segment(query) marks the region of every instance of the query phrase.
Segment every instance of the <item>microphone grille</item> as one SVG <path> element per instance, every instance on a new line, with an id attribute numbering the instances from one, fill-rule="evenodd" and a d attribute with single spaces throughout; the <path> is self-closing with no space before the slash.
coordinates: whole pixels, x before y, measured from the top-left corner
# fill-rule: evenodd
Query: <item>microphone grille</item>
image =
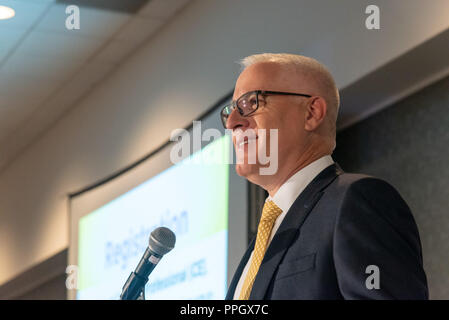
<path id="1" fill-rule="evenodd" d="M 169 228 L 163 227 L 159 227 L 152 231 L 149 241 L 149 246 L 150 250 L 159 255 L 162 256 L 170 251 L 174 248 L 176 240 L 176 236 Z"/>

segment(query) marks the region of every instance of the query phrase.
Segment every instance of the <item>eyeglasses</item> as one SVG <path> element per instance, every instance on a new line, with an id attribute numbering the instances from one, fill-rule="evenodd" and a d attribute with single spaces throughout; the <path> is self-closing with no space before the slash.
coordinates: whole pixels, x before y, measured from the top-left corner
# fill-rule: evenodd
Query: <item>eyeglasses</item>
<path id="1" fill-rule="evenodd" d="M 245 117 L 251 114 L 256 111 L 259 107 L 259 95 L 289 95 L 307 97 L 309 98 L 313 96 L 310 95 L 298 93 L 283 92 L 273 91 L 256 90 L 245 93 L 241 96 L 235 101 L 233 101 L 229 104 L 223 107 L 220 114 L 223 125 L 226 128 L 227 121 L 231 113 L 237 108 L 240 115 Z"/>

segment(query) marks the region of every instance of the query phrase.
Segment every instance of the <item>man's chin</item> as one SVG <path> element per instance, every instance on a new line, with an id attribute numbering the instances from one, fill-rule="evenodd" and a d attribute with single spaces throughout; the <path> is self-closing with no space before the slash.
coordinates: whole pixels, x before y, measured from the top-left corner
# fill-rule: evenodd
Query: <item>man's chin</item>
<path id="1" fill-rule="evenodd" d="M 236 164 L 236 172 L 239 176 L 247 178 L 247 179 L 256 174 L 257 176 L 258 172 L 258 166 L 255 164 Z"/>

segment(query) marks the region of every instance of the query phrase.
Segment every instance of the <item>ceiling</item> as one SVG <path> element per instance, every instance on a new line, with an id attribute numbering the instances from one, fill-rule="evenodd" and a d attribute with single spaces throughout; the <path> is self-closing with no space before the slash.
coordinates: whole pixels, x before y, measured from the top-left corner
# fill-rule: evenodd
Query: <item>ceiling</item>
<path id="1" fill-rule="evenodd" d="M 119 64 L 156 33 L 160 28 L 174 17 L 190 0 L 122 0 L 0 0 L 0 5 L 12 7 L 16 12 L 15 18 L 0 21 L 0 170 L 6 165 L 24 148 L 31 143 L 66 111 L 91 90 L 94 85 L 106 77 Z M 68 16 L 65 11 L 68 3 L 78 5 L 80 9 L 80 30 L 66 30 L 65 23 Z"/>

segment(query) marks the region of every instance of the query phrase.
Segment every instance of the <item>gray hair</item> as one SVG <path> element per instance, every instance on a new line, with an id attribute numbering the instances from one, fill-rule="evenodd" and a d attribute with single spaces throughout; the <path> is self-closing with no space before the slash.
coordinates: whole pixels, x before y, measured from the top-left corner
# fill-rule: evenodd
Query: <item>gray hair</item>
<path id="1" fill-rule="evenodd" d="M 334 149 L 335 145 L 336 124 L 340 102 L 340 97 L 339 92 L 333 77 L 327 68 L 323 64 L 312 58 L 300 55 L 283 53 L 264 53 L 247 56 L 239 61 L 239 62 L 242 67 L 242 70 L 256 63 L 271 62 L 285 66 L 294 68 L 307 75 L 311 78 L 315 80 L 315 86 L 326 102 L 328 107 L 327 113 L 327 117 L 330 125 L 332 137 L 334 141 Z"/>

